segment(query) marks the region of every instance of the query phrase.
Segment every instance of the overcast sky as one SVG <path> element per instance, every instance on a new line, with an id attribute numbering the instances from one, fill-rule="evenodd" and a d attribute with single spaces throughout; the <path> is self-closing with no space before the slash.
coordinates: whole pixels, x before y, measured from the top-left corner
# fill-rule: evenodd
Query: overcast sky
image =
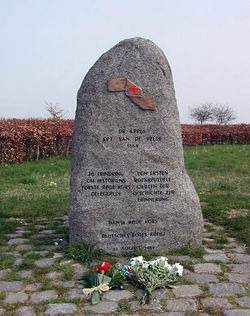
<path id="1" fill-rule="evenodd" d="M 227 103 L 234 109 L 238 117 L 236 123 L 250 123 L 250 0 L 89 0 L 0 0 L 0 37 L 1 41 L 0 62 L 0 117 L 10 118 L 47 117 L 45 102 L 59 103 L 66 112 L 68 118 L 74 118 L 76 106 L 76 95 L 82 81 L 88 70 L 102 54 L 123 39 L 140 36 L 152 40 L 163 50 L 170 64 L 173 73 L 178 106 L 182 123 L 191 122 L 188 116 L 188 110 L 191 106 L 206 102 Z"/>

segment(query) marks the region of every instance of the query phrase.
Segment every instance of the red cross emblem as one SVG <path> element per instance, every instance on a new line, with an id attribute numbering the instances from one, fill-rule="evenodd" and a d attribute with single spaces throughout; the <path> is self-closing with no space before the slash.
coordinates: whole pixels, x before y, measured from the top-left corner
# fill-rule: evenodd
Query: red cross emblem
<path id="1" fill-rule="evenodd" d="M 132 94 L 136 94 L 138 92 L 138 88 L 136 86 L 132 86 L 129 90 Z"/>

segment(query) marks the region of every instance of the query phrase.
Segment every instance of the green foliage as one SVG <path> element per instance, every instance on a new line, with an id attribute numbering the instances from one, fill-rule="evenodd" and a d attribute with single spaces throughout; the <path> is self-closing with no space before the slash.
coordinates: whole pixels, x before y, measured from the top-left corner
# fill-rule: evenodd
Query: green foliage
<path id="1" fill-rule="evenodd" d="M 17 226 L 19 225 L 18 222 L 9 221 L 3 220 L 5 219 L 0 218 L 0 230 L 1 234 L 5 234 L 14 233 Z"/>
<path id="2" fill-rule="evenodd" d="M 35 184 L 36 183 L 36 179 L 29 177 L 22 177 L 19 181 L 19 183 L 26 184 Z"/>
<path id="3" fill-rule="evenodd" d="M 94 261 L 99 260 L 104 256 L 105 256 L 109 255 L 104 251 L 100 249 L 95 249 L 95 245 L 87 244 L 83 242 L 83 243 L 74 246 L 70 246 L 64 249 L 64 257 L 68 259 L 72 259 L 80 263 L 86 263 L 88 264 Z"/>
<path id="4" fill-rule="evenodd" d="M 118 303 L 119 308 L 119 312 L 122 313 L 126 313 L 130 311 L 130 309 L 129 302 L 126 300 L 120 300 Z"/>
<path id="5" fill-rule="evenodd" d="M 5 234 L 12 233 L 14 233 L 17 225 L 19 224 L 17 222 L 7 221 L 1 218 L 0 219 L 0 246 L 5 244 L 8 239 L 6 235 L 5 237 Z"/>
<path id="6" fill-rule="evenodd" d="M 120 286 L 124 284 L 126 279 L 124 274 L 122 273 L 120 269 L 115 268 L 114 266 L 109 269 L 109 271 L 105 274 L 110 277 L 111 277 L 111 282 L 110 280 L 109 286 L 112 288 L 119 288 Z"/>
<path id="7" fill-rule="evenodd" d="M 223 225 L 225 226 L 227 231 L 234 237 L 241 241 L 242 243 L 246 244 L 249 249 L 250 247 L 250 214 L 249 214 L 245 217 L 241 216 L 233 218 L 224 218 L 223 221 Z"/>
<path id="8" fill-rule="evenodd" d="M 111 283 L 112 277 L 106 275 L 105 273 L 104 275 L 104 271 L 101 273 L 93 272 L 91 271 L 90 273 L 86 274 L 83 278 L 79 283 L 83 284 L 85 288 L 89 289 L 97 287 L 101 285 L 108 285 L 109 288 L 111 288 L 110 281 Z M 99 303 L 101 299 L 101 290 L 93 290 L 93 291 L 91 294 L 91 303 L 94 305 Z"/>
<path id="9" fill-rule="evenodd" d="M 122 285 L 123 285 L 126 279 L 124 274 L 121 271 L 121 267 L 113 266 L 104 274 L 110 278 L 109 285 L 110 288 L 118 288 Z M 99 272 L 93 272 L 95 271 L 91 270 L 89 272 L 85 274 L 79 282 L 81 284 L 85 287 L 88 288 L 92 286 L 93 286 L 95 280 L 98 273 Z"/>
<path id="10" fill-rule="evenodd" d="M 207 230 L 209 232 L 213 232 L 214 230 L 213 226 L 210 224 L 205 224 L 204 226 Z"/>
<path id="11" fill-rule="evenodd" d="M 6 269 L 10 268 L 13 264 L 14 260 L 14 256 L 9 256 L 8 254 L 8 256 L 0 254 L 0 270 L 5 269 Z"/>
<path id="12" fill-rule="evenodd" d="M 188 246 L 188 247 L 183 248 L 172 253 L 170 254 L 181 255 L 188 255 L 192 257 L 201 258 L 202 258 L 205 253 L 204 247 L 203 246 L 199 246 L 195 247 Z"/>
<path id="13" fill-rule="evenodd" d="M 138 303 L 145 304 L 150 303 L 153 298 L 152 293 L 155 289 L 168 287 L 173 288 L 175 283 L 179 278 L 178 274 L 176 269 L 169 270 L 169 269 L 165 267 L 165 261 L 160 261 L 155 264 L 149 265 L 148 267 L 144 267 L 142 263 L 138 262 L 132 267 L 133 275 L 129 276 L 129 279 L 134 286 L 145 289 L 145 293 Z"/>

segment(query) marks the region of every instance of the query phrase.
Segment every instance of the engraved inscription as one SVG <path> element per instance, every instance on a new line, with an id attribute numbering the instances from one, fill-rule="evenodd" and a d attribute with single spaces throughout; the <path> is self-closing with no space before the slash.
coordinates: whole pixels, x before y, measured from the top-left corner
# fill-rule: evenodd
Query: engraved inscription
<path id="1" fill-rule="evenodd" d="M 142 143 L 161 143 L 163 140 L 162 136 L 159 136 L 151 134 L 146 130 L 144 129 L 135 128 L 131 128 L 129 129 L 118 129 L 117 134 L 117 136 L 112 135 L 106 135 L 104 136 L 100 139 L 101 143 L 105 143 L 106 144 L 110 143 L 125 144 L 127 147 L 132 148 L 139 148 Z"/>
<path id="2" fill-rule="evenodd" d="M 175 191 L 172 187 L 173 177 L 170 177 L 168 171 L 164 170 L 153 170 L 149 171 L 136 171 L 132 174 L 133 178 L 132 183 L 129 184 L 124 173 L 117 171 L 110 172 L 100 171 L 97 172 L 89 171 L 86 178 L 81 181 L 81 189 L 88 193 L 86 197 L 111 197 L 124 196 L 125 192 L 131 197 L 135 197 L 138 202 L 151 202 L 168 201 L 171 195 L 175 194 Z"/>

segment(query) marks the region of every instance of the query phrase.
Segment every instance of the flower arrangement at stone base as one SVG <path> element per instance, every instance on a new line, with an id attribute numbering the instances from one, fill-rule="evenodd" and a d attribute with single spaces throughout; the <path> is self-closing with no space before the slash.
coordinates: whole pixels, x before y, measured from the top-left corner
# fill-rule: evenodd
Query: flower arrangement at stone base
<path id="1" fill-rule="evenodd" d="M 107 291 L 112 288 L 116 288 L 122 286 L 125 280 L 124 274 L 118 269 L 111 264 L 107 262 L 101 262 L 99 266 L 84 276 L 84 278 L 79 282 L 88 288 L 83 288 L 83 294 L 91 294 L 91 304 L 97 304 L 101 301 L 101 293 Z"/>
<path id="2" fill-rule="evenodd" d="M 165 288 L 167 287 L 174 288 L 174 285 L 183 274 L 183 267 L 178 263 L 171 265 L 168 263 L 168 259 L 165 257 L 161 257 L 157 259 L 150 261 L 144 261 L 142 256 L 141 256 L 130 259 L 130 263 L 129 268 L 132 273 L 126 273 L 127 278 L 130 283 L 136 287 L 143 288 L 145 293 L 138 303 L 142 304 L 147 304 L 151 302 L 154 298 L 152 294 L 153 291 L 158 288 Z M 124 268 L 126 269 L 126 265 Z"/>
<path id="3" fill-rule="evenodd" d="M 84 286 L 90 287 L 82 289 L 84 294 L 91 294 L 91 300 L 92 304 L 96 304 L 100 302 L 102 293 L 112 288 L 124 288 L 124 284 L 130 284 L 136 287 L 144 289 L 144 294 L 138 303 L 143 304 L 149 304 L 154 298 L 152 294 L 153 291 L 158 288 L 174 287 L 174 285 L 183 274 L 183 267 L 178 263 L 170 265 L 166 257 L 161 257 L 157 259 L 149 261 L 145 261 L 141 255 L 140 257 L 131 258 L 129 264 L 122 264 L 118 263 L 114 266 L 107 262 L 101 262 L 99 266 L 93 270 L 88 274 L 84 276 L 84 278 L 81 282 Z"/>

